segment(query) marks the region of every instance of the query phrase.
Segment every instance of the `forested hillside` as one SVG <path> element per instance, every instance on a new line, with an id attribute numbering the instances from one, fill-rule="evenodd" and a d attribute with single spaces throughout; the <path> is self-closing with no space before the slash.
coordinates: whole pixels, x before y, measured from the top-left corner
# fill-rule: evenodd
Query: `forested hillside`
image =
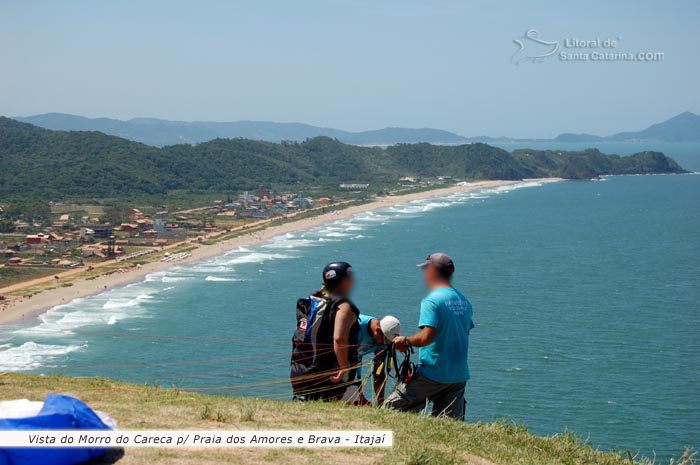
<path id="1" fill-rule="evenodd" d="M 426 177 L 449 176 L 456 180 L 487 179 L 513 179 L 553 176 L 575 179 L 584 179 L 604 174 L 669 173 L 683 172 L 676 162 L 660 153 L 646 152 L 627 157 L 609 156 L 594 150 L 579 152 L 533 151 L 525 150 L 512 153 L 481 143 L 456 146 L 442 146 L 427 144 L 403 144 L 383 149 L 348 145 L 326 137 L 317 137 L 304 142 L 274 143 L 240 139 L 218 139 L 196 145 L 177 145 L 157 148 L 97 132 L 51 131 L 0 116 L 0 197 L 49 197 L 54 199 L 115 198 L 127 196 L 163 194 L 175 190 L 230 192 L 251 189 L 261 185 L 337 188 L 340 183 L 369 183 L 377 187 L 394 185 L 403 176 Z"/>

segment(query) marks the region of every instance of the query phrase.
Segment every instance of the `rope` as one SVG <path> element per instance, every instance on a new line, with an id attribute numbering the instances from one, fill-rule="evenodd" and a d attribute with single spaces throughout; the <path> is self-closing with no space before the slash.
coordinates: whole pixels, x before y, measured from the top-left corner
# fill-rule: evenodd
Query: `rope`
<path id="1" fill-rule="evenodd" d="M 244 343 L 262 343 L 272 345 L 289 345 L 288 341 L 257 339 L 247 339 L 218 337 L 196 336 L 164 335 L 142 334 L 114 333 L 86 331 L 76 331 L 75 334 L 108 337 L 138 338 L 157 339 L 164 339 L 204 341 L 219 342 Z M 316 343 L 317 346 L 333 346 L 335 343 Z M 297 342 L 297 345 L 311 345 L 312 343 Z"/>
<path id="2" fill-rule="evenodd" d="M 177 375 L 169 376 L 163 376 L 156 378 L 157 380 L 166 379 L 180 379 L 203 378 L 214 378 L 224 376 L 234 376 L 240 374 L 265 370 L 272 367 L 289 366 L 290 360 L 286 360 L 278 363 L 264 365 L 256 367 L 232 371 L 228 371 L 205 374 L 176 376 Z M 321 355 L 326 355 L 334 351 L 334 349 L 326 349 L 323 351 L 317 352 L 316 356 Z M 315 356 L 310 354 L 310 356 L 299 358 L 297 361 L 311 360 Z M 283 353 L 288 355 L 288 352 Z"/>
<path id="3" fill-rule="evenodd" d="M 129 364 L 99 365 L 78 365 L 62 367 L 67 370 L 82 369 L 119 369 L 161 367 L 169 367 L 250 361 L 271 357 L 288 356 L 289 350 L 278 352 L 233 357 L 165 362 L 149 362 Z M 248 343 L 278 345 L 288 345 L 290 342 L 272 341 L 257 339 L 245 339 L 220 337 L 161 335 L 155 334 L 136 334 L 78 331 L 76 334 L 121 338 L 139 338 L 150 339 L 208 341 L 243 344 Z M 339 383 L 325 384 L 331 376 L 338 372 L 338 367 L 294 378 L 298 381 L 311 381 L 309 388 L 304 390 L 303 394 L 315 394 L 359 383 L 359 393 L 363 392 L 375 370 L 370 368 L 362 378 Z M 223 391 L 240 392 L 254 389 L 258 391 L 278 388 L 290 382 L 290 377 L 280 378 L 253 382 L 210 386 L 174 388 L 190 392 Z M 213 372 L 188 375 L 176 375 L 157 377 L 156 381 L 167 379 L 198 379 L 213 378 L 261 371 L 290 364 L 288 359 L 282 362 L 264 365 L 233 371 Z M 326 355 L 336 350 L 333 343 L 316 345 L 325 346 L 314 354 L 297 360 L 301 361 L 320 355 Z M 267 393 L 254 397 L 272 398 L 277 397 L 291 397 L 292 389 L 285 389 L 284 391 Z M 114 391 L 118 390 L 137 391 L 141 389 L 137 387 L 132 388 L 121 386 L 117 387 L 97 387 L 89 389 L 95 391 Z M 396 359 L 395 350 L 392 345 L 383 349 L 374 356 L 389 350 L 388 364 L 389 370 Z M 347 368 L 351 370 L 374 363 L 370 360 L 351 365 Z M 347 344 L 347 348 L 357 348 L 357 345 Z M 386 378 L 382 385 L 382 390 L 387 382 Z M 384 361 L 379 368 L 384 369 Z M 377 392 L 372 398 L 377 399 Z"/>

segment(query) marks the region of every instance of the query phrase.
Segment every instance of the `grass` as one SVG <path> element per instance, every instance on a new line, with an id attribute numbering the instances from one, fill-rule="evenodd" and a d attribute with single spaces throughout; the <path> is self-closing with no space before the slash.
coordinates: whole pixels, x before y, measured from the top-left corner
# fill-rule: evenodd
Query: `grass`
<path id="1" fill-rule="evenodd" d="M 15 284 L 19 282 L 30 280 L 58 273 L 65 270 L 62 269 L 37 266 L 12 266 L 8 265 L 0 268 L 0 288 L 1 288 Z"/>
<path id="2" fill-rule="evenodd" d="M 122 383 L 102 378 L 78 378 L 13 374 L 0 375 L 0 390 L 3 399 L 24 398 L 39 400 L 51 392 L 76 396 L 95 408 L 109 413 L 122 429 L 229 429 L 233 430 L 310 429 L 390 429 L 394 431 L 394 447 L 390 449 L 191 449 L 127 449 L 118 463 L 125 465 L 143 465 L 155 463 L 182 465 L 284 463 L 309 464 L 341 463 L 345 465 L 368 464 L 450 465 L 456 464 L 495 465 L 517 464 L 528 465 L 629 465 L 633 463 L 651 465 L 651 461 L 596 450 L 583 443 L 574 434 L 564 433 L 549 438 L 530 435 L 523 426 L 506 421 L 491 423 L 467 423 L 363 407 L 354 407 L 331 403 L 298 403 L 226 396 L 211 396 L 149 386 Z M 690 454 L 673 465 L 690 465 L 698 463 L 695 457 Z"/>

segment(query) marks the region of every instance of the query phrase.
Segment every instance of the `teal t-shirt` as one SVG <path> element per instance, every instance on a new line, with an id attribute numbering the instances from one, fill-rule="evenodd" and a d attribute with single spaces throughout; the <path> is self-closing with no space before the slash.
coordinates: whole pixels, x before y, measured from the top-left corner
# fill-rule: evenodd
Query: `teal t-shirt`
<path id="1" fill-rule="evenodd" d="M 438 288 L 431 292 L 421 303 L 419 323 L 419 327 L 429 326 L 436 329 L 435 339 L 430 345 L 420 348 L 418 370 L 424 376 L 436 382 L 445 383 L 456 383 L 468 381 L 470 377 L 468 363 L 469 332 L 474 326 L 472 320 L 473 311 L 472 306 L 468 299 L 454 288 Z"/>
<path id="2" fill-rule="evenodd" d="M 365 355 L 372 354 L 376 355 L 384 349 L 384 345 L 377 344 L 375 340 L 369 332 L 369 324 L 372 319 L 376 319 L 375 317 L 363 314 L 360 314 L 358 321 L 360 328 L 358 339 L 358 349 L 359 359 L 362 360 Z M 361 366 L 358 370 L 358 377 L 361 377 Z"/>
<path id="3" fill-rule="evenodd" d="M 358 351 L 360 359 L 365 355 L 378 352 L 382 350 L 385 346 L 377 344 L 373 336 L 369 332 L 369 325 L 370 321 L 378 318 L 360 313 L 358 321 L 360 328 L 358 339 Z"/>

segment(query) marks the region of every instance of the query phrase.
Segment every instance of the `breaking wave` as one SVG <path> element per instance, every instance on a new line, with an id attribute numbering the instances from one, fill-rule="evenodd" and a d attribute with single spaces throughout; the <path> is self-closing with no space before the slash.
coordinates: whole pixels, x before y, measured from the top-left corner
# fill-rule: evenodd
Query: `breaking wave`
<path id="1" fill-rule="evenodd" d="M 20 345 L 0 350 L 0 371 L 18 371 L 35 369 L 44 366 L 48 366 L 58 359 L 70 353 L 87 347 L 87 344 L 79 345 L 64 345 L 42 344 L 31 341 L 28 341 Z"/>

